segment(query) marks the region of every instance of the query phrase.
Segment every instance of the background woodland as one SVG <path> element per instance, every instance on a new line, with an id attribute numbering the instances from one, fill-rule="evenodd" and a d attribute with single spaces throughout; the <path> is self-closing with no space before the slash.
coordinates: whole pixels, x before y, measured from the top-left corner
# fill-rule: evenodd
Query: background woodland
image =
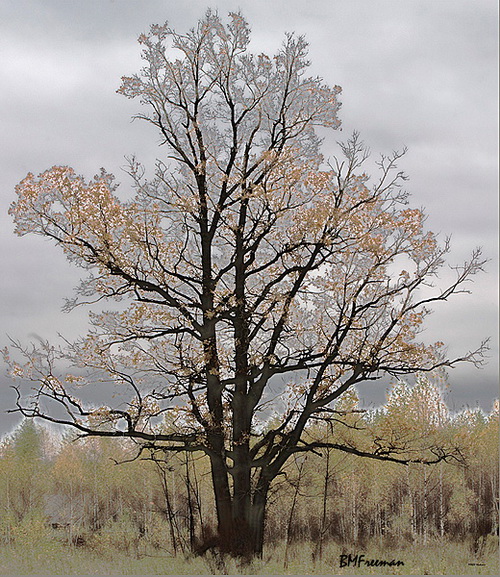
<path id="1" fill-rule="evenodd" d="M 424 546 L 434 541 L 466 544 L 471 555 L 480 555 L 486 544 L 494 541 L 498 528 L 498 400 L 488 416 L 478 409 L 466 409 L 450 415 L 439 388 L 426 379 L 420 379 L 414 387 L 399 383 L 394 386 L 383 409 L 362 412 L 353 393 L 343 400 L 344 422 L 326 424 L 320 421 L 311 425 L 331 441 L 360 443 L 367 431 L 387 437 L 389 423 L 392 435 L 408 439 L 414 446 L 419 439 L 422 447 L 438 438 L 455 447 L 457 458 L 435 465 L 413 464 L 408 466 L 350 455 L 329 448 L 293 459 L 274 484 L 266 524 L 267 548 L 280 546 L 285 568 L 293 546 L 308 544 L 313 560 L 321 559 L 327 546 L 332 542 L 348 548 L 362 548 L 375 541 L 385 547 L 397 547 L 410 544 Z M 90 550 L 100 554 L 112 550 L 136 557 L 156 551 L 175 556 L 195 552 L 215 528 L 209 467 L 206 457 L 187 454 L 134 458 L 136 451 L 132 442 L 96 438 L 76 440 L 71 437 L 61 437 L 26 419 L 2 444 L 0 455 L 0 542 L 3 547 L 14 545 L 29 547 L 41 541 L 56 541 L 67 547 Z"/>

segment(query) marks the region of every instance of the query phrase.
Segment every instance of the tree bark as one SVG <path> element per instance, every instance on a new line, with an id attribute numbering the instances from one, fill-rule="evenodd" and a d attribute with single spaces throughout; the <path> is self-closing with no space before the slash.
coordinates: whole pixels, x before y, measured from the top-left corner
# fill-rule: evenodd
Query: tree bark
<path id="1" fill-rule="evenodd" d="M 208 542 L 202 545 L 201 553 L 212 547 L 217 546 L 224 552 L 231 541 L 233 529 L 232 516 L 232 502 L 227 475 L 225 464 L 222 456 L 215 454 L 211 454 L 210 458 L 211 462 L 211 468 L 212 484 L 217 516 L 217 538 L 216 542 Z"/>
<path id="2" fill-rule="evenodd" d="M 284 562 L 283 567 L 285 571 L 288 567 L 288 558 L 289 548 L 291 543 L 293 519 L 296 506 L 299 494 L 302 475 L 303 467 L 305 463 L 305 459 L 303 459 L 298 468 L 298 477 L 296 482 L 295 487 L 292 503 L 288 519 L 286 537 L 285 549 L 284 558 Z"/>
<path id="3" fill-rule="evenodd" d="M 270 481 L 260 479 L 252 495 L 249 491 L 244 500 L 236 496 L 236 488 L 232 497 L 227 480 L 227 472 L 222 468 L 219 460 L 212 458 L 212 476 L 218 524 L 216 537 L 207 541 L 197 551 L 202 554 L 210 549 L 218 549 L 221 553 L 248 560 L 262 555 L 264 539 L 265 516 Z"/>

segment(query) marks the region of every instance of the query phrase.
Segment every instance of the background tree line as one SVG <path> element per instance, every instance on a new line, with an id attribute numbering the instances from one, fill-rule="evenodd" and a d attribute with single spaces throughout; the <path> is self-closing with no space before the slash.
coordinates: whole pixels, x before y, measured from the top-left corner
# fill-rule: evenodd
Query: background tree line
<path id="1" fill-rule="evenodd" d="M 404 465 L 361 458 L 328 447 L 306 455 L 300 454 L 290 462 L 273 486 L 266 523 L 266 539 L 269 544 L 285 544 L 285 564 L 290 545 L 300 542 L 314 542 L 314 555 L 321 558 L 324 546 L 331 542 L 364 545 L 374 539 L 389 546 L 404 543 L 427 543 L 434 539 L 467 541 L 476 554 L 484 544 L 487 534 L 498 533 L 498 400 L 488 416 L 478 409 L 466 409 L 450 415 L 439 388 L 423 377 L 414 387 L 401 383 L 393 386 L 384 409 L 362 412 L 355 394 L 349 394 L 336 408 L 343 420 L 311 423 L 311 436 L 335 443 L 362 445 L 364 437 L 407 439 L 417 451 L 425 451 L 427 445 L 455 446 L 457 458 L 430 466 L 420 463 Z M 135 555 L 153 547 L 174 554 L 189 553 L 207 541 L 216 529 L 208 459 L 187 454 L 163 454 L 152 452 L 136 460 L 132 442 L 94 438 L 78 440 L 68 436 L 61 439 L 27 419 L 2 443 L 0 455 L 0 538 L 2 545 L 50 534 L 72 545 L 97 549 L 111 546 Z"/>

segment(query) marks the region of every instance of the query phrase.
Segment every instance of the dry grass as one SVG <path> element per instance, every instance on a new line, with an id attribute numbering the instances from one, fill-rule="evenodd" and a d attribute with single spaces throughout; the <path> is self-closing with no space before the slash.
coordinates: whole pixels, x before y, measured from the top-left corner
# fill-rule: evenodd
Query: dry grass
<path id="1" fill-rule="evenodd" d="M 263 558 L 248 565 L 242 565 L 231 559 L 221 559 L 215 555 L 201 558 L 172 557 L 165 552 L 151 551 L 128 552 L 107 546 L 91 549 L 83 547 L 70 547 L 58 540 L 46 535 L 30 543 L 21 541 L 0 547 L 0 575 L 205 575 L 227 574 L 260 575 L 371 575 L 499 575 L 498 538 L 491 537 L 486 541 L 479 554 L 474 557 L 468 544 L 434 542 L 426 546 L 408 546 L 400 548 L 385 548 L 374 543 L 363 548 L 342 549 L 339 545 L 328 544 L 321 560 L 314 560 L 313 544 L 307 543 L 294 546 L 290 552 L 288 566 L 284 569 L 284 546 L 275 547 L 266 551 Z M 361 566 L 340 567 L 340 555 L 362 553 L 365 559 L 402 560 L 405 566 L 380 568 Z"/>

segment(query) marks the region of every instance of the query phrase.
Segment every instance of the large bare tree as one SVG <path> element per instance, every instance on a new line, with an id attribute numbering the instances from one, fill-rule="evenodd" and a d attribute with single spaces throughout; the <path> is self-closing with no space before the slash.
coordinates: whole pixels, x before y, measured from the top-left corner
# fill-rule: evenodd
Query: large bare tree
<path id="1" fill-rule="evenodd" d="M 140 36 L 145 66 L 137 76 L 125 77 L 119 92 L 142 102 L 145 112 L 138 115 L 160 131 L 164 154 L 151 178 L 134 158 L 128 166 L 134 189 L 125 199 L 118 197 L 112 175 L 103 172 L 87 183 L 69 167 L 53 167 L 37 177 L 30 173 L 17 187 L 18 200 L 10 207 L 20 235 L 35 233 L 53 240 L 72 262 L 90 271 L 68 306 L 104 300 L 121 300 L 116 310 L 91 313 L 92 328 L 86 337 L 61 349 L 46 344 L 24 349 L 25 362 L 11 361 L 13 375 L 33 381 L 27 395 L 20 384 L 17 408 L 23 415 L 69 425 L 83 435 L 134 438 L 142 451 L 200 451 L 210 459 L 218 526 L 218 548 L 239 556 L 262 552 L 266 503 L 270 486 L 292 455 L 328 447 L 365 457 L 407 463 L 413 461 L 434 462 L 453 456 L 453 450 L 435 444 L 420 452 L 377 438 L 369 448 L 312 438 L 307 432 L 310 419 L 344 419 L 337 400 L 357 383 L 436 369 L 464 360 L 481 362 L 482 349 L 448 360 L 441 343 L 423 344 L 417 335 L 431 305 L 462 291 L 467 280 L 483 266 L 479 250 L 456 271 L 456 279 L 447 286 L 435 286 L 449 246 L 424 229 L 423 211 L 409 208 L 402 185 L 406 176 L 396 167 L 402 152 L 380 157 L 375 179 L 363 172 L 368 155 L 357 133 L 340 146 L 338 158 L 328 162 L 322 157 L 319 130 L 337 130 L 340 88 L 326 86 L 322 79 L 308 76 L 307 45 L 303 38 L 289 34 L 275 57 L 249 53 L 250 31 L 241 14 L 231 14 L 227 23 L 209 11 L 193 30 L 181 35 L 163 24 Z M 83 387 L 94 384 L 123 389 L 115 405 L 97 406 L 81 400 Z"/>

